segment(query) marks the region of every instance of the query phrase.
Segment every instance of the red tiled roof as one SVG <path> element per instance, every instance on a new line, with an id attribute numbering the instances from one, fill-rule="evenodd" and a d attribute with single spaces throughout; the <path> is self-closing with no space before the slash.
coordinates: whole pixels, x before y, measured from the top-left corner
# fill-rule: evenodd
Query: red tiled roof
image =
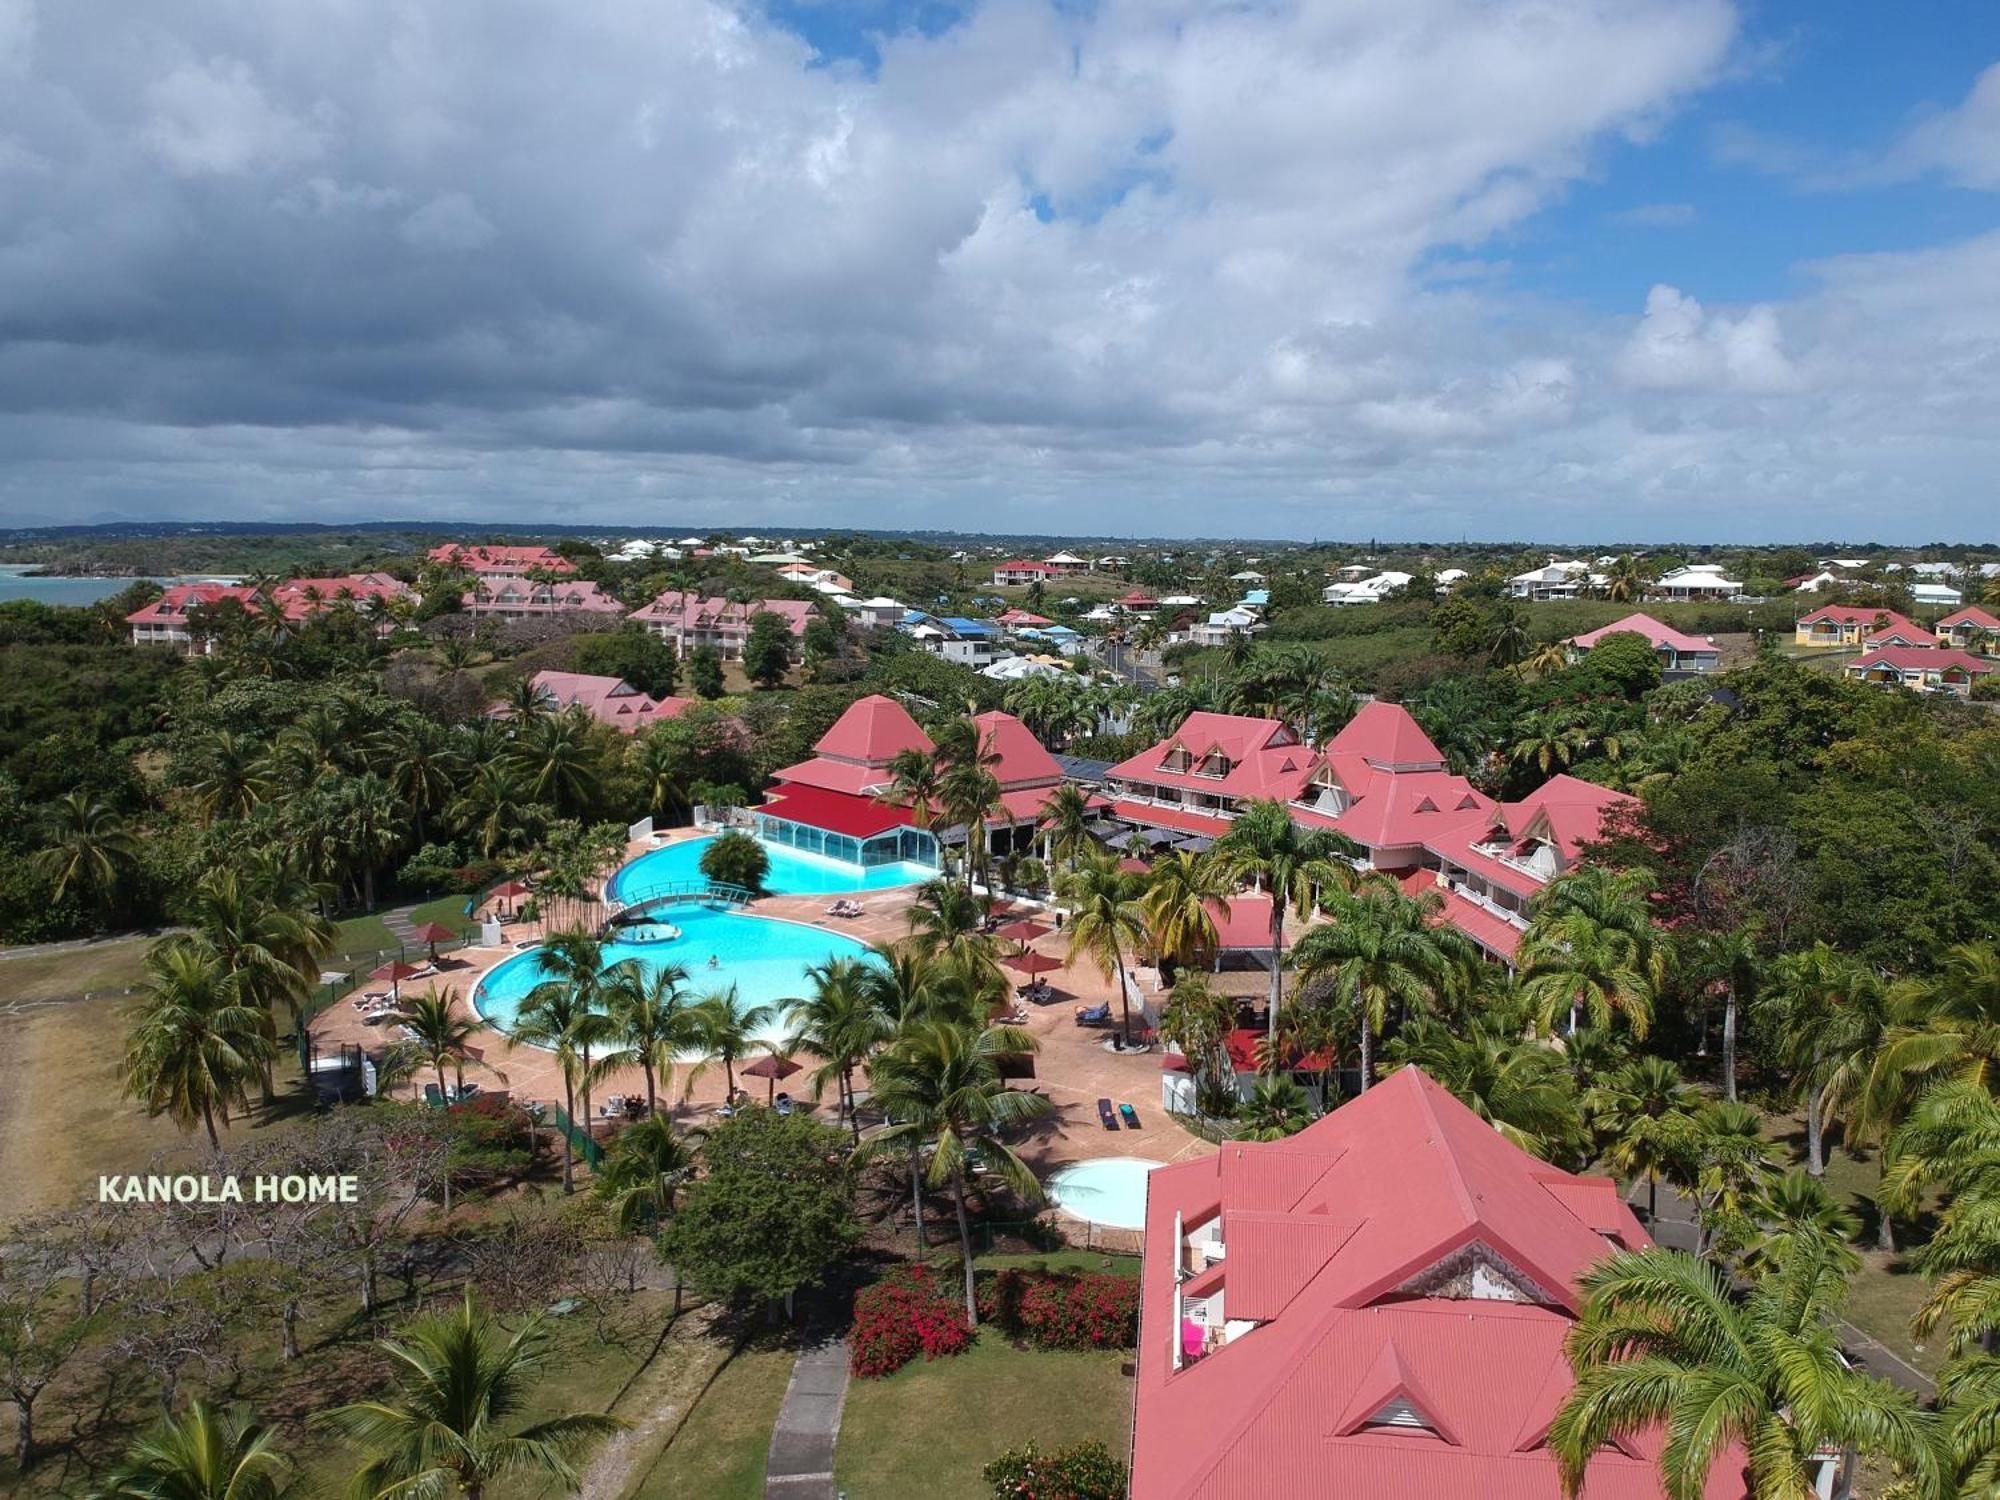
<path id="1" fill-rule="evenodd" d="M 1443 899 L 1443 905 L 1434 920 L 1457 929 L 1491 955 L 1507 963 L 1513 960 L 1525 932 L 1509 921 L 1437 881 L 1436 871 L 1419 870 L 1408 873 L 1399 883 L 1405 892 L 1413 896 L 1435 890 Z"/>
<path id="2" fill-rule="evenodd" d="M 1584 650 L 1594 647 L 1607 636 L 1617 633 L 1636 633 L 1642 635 L 1656 650 L 1664 646 L 1682 654 L 1704 653 L 1715 654 L 1719 648 L 1705 639 L 1676 630 L 1642 613 L 1635 613 L 1598 629 L 1569 638 L 1567 643 Z"/>
<path id="3" fill-rule="evenodd" d="M 1895 645 L 1875 649 L 1847 664 L 1848 671 L 1864 670 L 1876 666 L 1887 666 L 1900 671 L 1915 670 L 1929 671 L 1956 668 L 1973 675 L 1983 675 L 1996 669 L 1994 660 L 1978 658 L 1960 649 Z"/>
<path id="4" fill-rule="evenodd" d="M 575 565 L 547 547 L 532 545 L 480 545 L 470 546 L 448 543 L 432 548 L 427 555 L 430 560 L 457 566 L 476 573 L 524 573 L 532 569 L 559 574 L 575 573 Z"/>
<path id="5" fill-rule="evenodd" d="M 678 697 L 655 699 L 615 676 L 546 671 L 534 675 L 532 685 L 562 707 L 581 706 L 594 719 L 629 734 L 679 716 L 693 706 L 696 700 Z"/>
<path id="6" fill-rule="evenodd" d="M 1188 832 L 1218 838 L 1228 831 L 1231 821 L 1227 816 L 1165 807 L 1128 800 L 1114 800 L 1109 808 L 1114 816 L 1142 827 L 1157 827 L 1178 832 Z"/>
<path id="7" fill-rule="evenodd" d="M 1922 643 L 1934 642 L 1935 637 L 1899 613 L 1881 607 L 1841 605 L 1827 605 L 1814 610 L 1798 618 L 1796 625 L 1805 626 L 1818 622 L 1846 625 L 1860 625 L 1871 630 L 1900 630 L 1909 639 Z"/>
<path id="8" fill-rule="evenodd" d="M 1413 770 L 1443 770 L 1446 759 L 1425 734 L 1412 715 L 1401 706 L 1376 699 L 1364 705 L 1325 747 L 1329 755 L 1351 754 L 1380 769 Z"/>
<path id="9" fill-rule="evenodd" d="M 899 701 L 877 693 L 858 700 L 848 708 L 814 746 L 817 754 L 875 766 L 886 766 L 898 753 L 911 748 L 928 753 L 936 747 Z"/>
<path id="10" fill-rule="evenodd" d="M 127 623 L 137 625 L 165 625 L 184 622 L 188 610 L 201 606 L 211 606 L 227 600 L 246 608 L 258 601 L 259 593 L 254 587 L 217 584 L 197 583 L 170 586 L 160 596 L 126 617 Z"/>
<path id="11" fill-rule="evenodd" d="M 791 784 L 776 789 L 759 811 L 790 821 L 857 838 L 866 838 L 912 823 L 912 809 L 864 797 L 801 784 Z"/>
<path id="12" fill-rule="evenodd" d="M 757 613 L 773 613 L 785 618 L 790 636 L 802 637 L 806 623 L 818 610 L 810 600 L 766 599 L 739 602 L 717 597 L 704 597 L 690 592 L 668 589 L 632 613 L 634 619 L 647 624 L 663 624 L 680 632 L 691 633 L 731 626 L 746 630 Z"/>
<path id="13" fill-rule="evenodd" d="M 1062 780 L 1061 766 L 1019 718 L 1000 710 L 977 715 L 973 721 L 978 731 L 983 753 L 999 756 L 999 761 L 990 768 L 1003 787 L 1053 786 Z"/>
<path id="14" fill-rule="evenodd" d="M 2000 619 L 1978 606 L 1967 606 L 1937 621 L 1939 630 L 1964 625 L 1970 625 L 2000 632 Z"/>
<path id="15" fill-rule="evenodd" d="M 1300 743 L 1281 720 L 1200 711 L 1190 714 L 1175 733 L 1105 772 L 1108 779 L 1177 787 L 1232 798 L 1271 798 L 1288 802 L 1309 779 L 1318 761 L 1315 753 Z M 1212 752 L 1218 752 L 1230 762 L 1230 770 L 1220 777 L 1168 769 L 1161 762 L 1178 747 L 1185 750 L 1196 765 Z"/>
<path id="16" fill-rule="evenodd" d="M 1554 1500 L 1561 1494 L 1556 1462 L 1540 1438 L 1571 1382 L 1562 1344 L 1577 1305 L 1576 1277 L 1608 1253 L 1607 1228 L 1629 1247 L 1649 1240 L 1607 1181 L 1573 1177 L 1521 1152 L 1419 1070 L 1405 1067 L 1290 1140 L 1265 1144 L 1227 1142 L 1213 1158 L 1161 1167 L 1149 1175 L 1132 1492 L 1136 1500 L 1241 1500 L 1337 1492 L 1370 1500 L 1423 1500 L 1447 1494 Z M 1180 1263 L 1174 1223 L 1201 1224 L 1219 1213 L 1227 1255 L 1216 1278 L 1225 1317 L 1259 1325 L 1176 1370 L 1175 1284 Z M 1659 1500 L 1658 1436 L 1649 1434 L 1594 1457 L 1582 1491 L 1587 1500 Z M 1523 1301 L 1467 1297 L 1459 1282 L 1476 1261 L 1513 1286 Z M 1717 1465 L 1705 1493 L 1713 1500 L 1745 1494 L 1740 1457 Z M 1392 1403 L 1412 1409 L 1425 1427 L 1382 1427 L 1371 1419 Z"/>
<path id="17" fill-rule="evenodd" d="M 390 599 L 401 597 L 412 592 L 402 582 L 386 574 L 373 573 L 338 577 L 290 579 L 274 586 L 272 592 L 288 619 L 299 619 L 349 601 L 358 607 L 377 606 Z"/>

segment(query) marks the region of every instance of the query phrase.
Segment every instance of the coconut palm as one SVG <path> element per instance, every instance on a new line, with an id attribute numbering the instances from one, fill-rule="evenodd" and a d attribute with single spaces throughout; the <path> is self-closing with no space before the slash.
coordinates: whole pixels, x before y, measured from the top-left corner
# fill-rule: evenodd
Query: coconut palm
<path id="1" fill-rule="evenodd" d="M 822 1097 L 827 1082 L 836 1084 L 840 1109 L 848 1118 L 858 1147 L 861 1131 L 854 1104 L 853 1071 L 893 1035 L 894 1027 L 888 1015 L 877 1007 L 867 982 L 868 965 L 860 959 L 836 957 L 806 968 L 809 994 L 788 1003 L 783 1017 L 790 1028 L 786 1050 L 806 1050 L 824 1060 L 812 1076 L 815 1101 Z"/>
<path id="2" fill-rule="evenodd" d="M 1077 784 L 1065 781 L 1052 791 L 1044 803 L 1040 820 L 1051 856 L 1062 861 L 1066 869 L 1073 869 L 1081 855 L 1095 847 L 1097 842 L 1088 828 L 1092 817 L 1088 794 Z"/>
<path id="3" fill-rule="evenodd" d="M 139 846 L 137 838 L 123 823 L 109 802 L 77 789 L 57 797 L 39 819 L 42 845 L 31 858 L 32 868 L 51 883 L 50 904 L 59 903 L 72 891 L 88 899 L 107 900 L 137 865 Z"/>
<path id="4" fill-rule="evenodd" d="M 376 1346 L 392 1367 L 393 1390 L 382 1398 L 337 1407 L 321 1419 L 359 1444 L 369 1456 L 348 1486 L 349 1500 L 399 1500 L 456 1493 L 481 1500 L 488 1486 L 513 1475 L 552 1483 L 568 1494 L 582 1487 L 576 1461 L 597 1441 L 625 1424 L 601 1413 L 563 1413 L 509 1433 L 502 1426 L 528 1406 L 528 1394 L 547 1353 L 547 1340 L 540 1317 L 532 1317 L 511 1335 L 477 1305 L 469 1285 L 457 1310 L 412 1322 L 399 1339 L 379 1340 Z"/>
<path id="5" fill-rule="evenodd" d="M 1144 910 L 1148 940 L 1163 966 L 1192 964 L 1215 950 L 1218 940 L 1215 912 L 1228 916 L 1231 879 L 1221 862 L 1180 850 L 1154 864 L 1139 902 Z"/>
<path id="6" fill-rule="evenodd" d="M 1587 1017 L 1593 1026 L 1604 1027 L 1615 1017 L 1623 1017 L 1636 1038 L 1643 1039 L 1650 1027 L 1655 989 L 1644 950 L 1628 930 L 1608 923 L 1589 912 L 1542 900 L 1517 953 L 1522 968 L 1521 993 L 1530 1004 L 1539 1032 L 1552 1032 L 1557 1014 L 1567 1013 L 1572 1031 Z"/>
<path id="7" fill-rule="evenodd" d="M 1357 876 L 1349 858 L 1354 846 L 1332 832 L 1300 830 L 1283 804 L 1275 800 L 1253 799 L 1243 804 L 1229 831 L 1210 852 L 1230 879 L 1253 882 L 1271 898 L 1268 1015 L 1274 1022 L 1282 999 L 1283 919 L 1289 907 L 1307 916 L 1327 893 L 1352 889 Z"/>
<path id="8" fill-rule="evenodd" d="M 429 818 L 450 800 L 465 768 L 451 731 L 429 719 L 413 715 L 398 720 L 375 735 L 370 742 L 370 754 L 397 797 L 410 809 L 417 844 L 426 842 Z"/>
<path id="9" fill-rule="evenodd" d="M 1876 1072 L 1885 1093 L 1914 1094 L 1931 1082 L 1945 1078 L 1971 1082 L 2000 1095 L 2000 945 L 1988 940 L 1956 944 L 1947 950 L 1935 973 L 1907 980 L 1891 989 L 1891 1027 L 1884 1037 Z"/>
<path id="10" fill-rule="evenodd" d="M 1685 965 L 1691 985 L 1721 992 L 1724 1000 L 1722 1047 L 1724 1098 L 1733 1101 L 1737 1098 L 1736 1052 L 1739 1016 L 1754 1005 L 1763 972 L 1763 961 L 1752 928 L 1740 927 L 1721 932 L 1698 934 L 1686 947 Z"/>
<path id="11" fill-rule="evenodd" d="M 543 820 L 521 772 L 511 761 L 503 759 L 474 759 L 472 773 L 459 795 L 449 804 L 447 815 L 453 825 L 468 832 L 480 854 L 489 859 L 528 840 Z"/>
<path id="12" fill-rule="evenodd" d="M 312 888 L 280 866 L 267 864 L 240 871 L 226 865 L 210 869 L 195 884 L 187 903 L 187 926 L 215 952 L 228 972 L 237 977 L 241 999 L 266 1011 L 273 1036 L 277 1009 L 284 1006 L 297 1029 L 323 961 L 332 951 L 335 942 L 333 925 L 317 912 Z M 268 1059 L 263 1074 L 264 1101 L 271 1102 L 273 1090 Z"/>
<path id="13" fill-rule="evenodd" d="M 1626 554 L 1619 557 L 1606 572 L 1605 598 L 1617 602 L 1628 602 L 1641 599 L 1650 583 L 1643 560 L 1633 554 Z"/>
<path id="14" fill-rule="evenodd" d="M 276 1435 L 265 1425 L 248 1416 L 219 1412 L 197 1399 L 183 1417 L 166 1419 L 157 1429 L 138 1440 L 123 1459 L 90 1492 L 92 1500 L 278 1500 L 293 1465 L 276 1447 Z"/>
<path id="15" fill-rule="evenodd" d="M 195 754 L 196 768 L 185 784 L 198 817 L 205 825 L 221 819 L 242 819 L 268 798 L 273 786 L 269 762 L 262 742 L 221 727 L 203 736 Z"/>
<path id="16" fill-rule="evenodd" d="M 1140 899 L 1145 877 L 1120 869 L 1118 858 L 1108 850 L 1089 857 L 1064 879 L 1061 894 L 1072 913 L 1069 928 L 1069 949 L 1064 966 L 1073 966 L 1079 957 L 1088 957 L 1106 981 L 1115 985 L 1120 999 L 1122 1031 L 1126 1043 L 1131 1041 L 1129 989 L 1124 967 L 1125 954 L 1136 952 L 1145 937 L 1145 914 Z"/>
<path id="17" fill-rule="evenodd" d="M 2000 1102 L 1977 1082 L 1950 1079 L 1927 1090 L 1889 1139 L 1883 1185 L 1878 1196 L 1884 1208 L 1906 1213 L 1916 1210 L 1927 1190 L 1940 1190 L 1946 1197 L 1937 1230 L 1916 1257 L 1920 1269 L 1933 1281 L 1930 1293 L 1913 1324 L 1913 1331 L 1926 1339 L 1939 1325 L 1950 1325 L 1953 1352 L 1963 1354 L 1976 1346 L 1985 1354 L 2000 1336 Z"/>
<path id="18" fill-rule="evenodd" d="M 445 1062 L 450 1059 L 456 1070 L 462 1071 L 470 1041 L 482 1029 L 479 1022 L 454 1013 L 450 995 L 440 995 L 432 985 L 423 994 L 413 997 L 406 996 L 390 1019 L 411 1032 L 409 1039 L 433 1070 L 440 1096 L 450 1098 L 445 1081 Z"/>
<path id="19" fill-rule="evenodd" d="M 941 808 L 943 767 L 932 753 L 913 747 L 897 752 L 888 765 L 889 782 L 876 795 L 876 800 L 907 809 L 913 826 L 929 832 L 934 826 Z"/>
<path id="20" fill-rule="evenodd" d="M 873 1097 L 891 1122 L 872 1132 L 860 1149 L 862 1155 L 900 1153 L 914 1145 L 929 1157 L 928 1177 L 933 1186 L 950 1188 L 959 1230 L 967 1320 L 977 1324 L 973 1246 L 965 1196 L 975 1148 L 986 1167 L 1024 1200 L 1038 1201 L 1042 1191 L 1033 1173 L 1002 1137 L 1010 1129 L 1051 1113 L 1053 1106 L 1043 1095 L 1009 1087 L 1000 1075 L 999 1058 L 1035 1052 L 1037 1044 L 1030 1033 L 1015 1027 L 980 1028 L 939 1021 L 924 1021 L 907 1028 L 877 1060 L 872 1071 Z"/>
<path id="21" fill-rule="evenodd" d="M 602 1062 L 606 1053 L 615 1052 L 617 1028 L 607 1011 L 606 969 L 603 942 L 586 928 L 578 926 L 559 931 L 546 938 L 539 951 L 539 968 L 548 977 L 527 997 L 530 1005 L 545 988 L 565 990 L 571 1000 L 568 1029 L 579 1059 L 579 1090 L 586 1130 L 592 1114 L 592 1095 L 595 1083 L 610 1070 Z"/>
<path id="22" fill-rule="evenodd" d="M 1546 1160 L 1576 1154 L 1584 1135 L 1578 1095 L 1560 1054 L 1524 1036 L 1518 1018 L 1504 1010 L 1474 1017 L 1468 1026 L 1458 1029 L 1434 1017 L 1418 1016 L 1384 1047 L 1384 1058 L 1392 1067 L 1417 1065 L 1515 1145 Z"/>
<path id="23" fill-rule="evenodd" d="M 578 817 L 598 799 L 599 765 L 593 722 L 580 708 L 573 707 L 560 713 L 546 714 L 517 730 L 511 756 L 531 797 L 553 807 L 558 817 Z"/>
<path id="24" fill-rule="evenodd" d="M 736 986 L 732 984 L 725 989 L 708 993 L 697 1000 L 691 1009 L 703 1057 L 687 1071 L 684 1097 L 711 1065 L 719 1063 L 724 1068 L 727 1097 L 733 1101 L 736 1093 L 735 1065 L 756 1046 L 756 1034 L 772 1024 L 775 1013 L 770 1005 L 741 1006 Z"/>
<path id="25" fill-rule="evenodd" d="M 153 1116 L 167 1115 L 185 1132 L 203 1124 L 212 1149 L 220 1150 L 217 1117 L 227 1124 L 232 1106 L 247 1108 L 246 1085 L 276 1049 L 263 1010 L 245 1001 L 240 978 L 230 972 L 218 954 L 198 937 L 176 936 L 155 944 L 146 957 L 148 981 L 132 1014 L 125 1055 L 125 1091 Z"/>
<path id="26" fill-rule="evenodd" d="M 1764 1276 L 1785 1263 L 1805 1235 L 1828 1239 L 1845 1252 L 1843 1259 L 1850 1272 L 1860 1267 L 1860 1258 L 1848 1245 L 1861 1229 L 1861 1217 L 1849 1206 L 1835 1199 L 1821 1179 L 1797 1169 L 1769 1178 L 1753 1196 L 1750 1211 L 1756 1227 L 1742 1260 L 1745 1271 Z"/>
<path id="27" fill-rule="evenodd" d="M 699 1046 L 702 1032 L 684 989 L 689 977 L 680 964 L 651 964 L 629 958 L 611 966 L 604 975 L 600 994 L 611 1022 L 611 1038 L 615 1049 L 603 1059 L 607 1067 L 639 1066 L 645 1079 L 648 1115 L 656 1112 L 659 1089 L 670 1082 L 677 1058 Z"/>
<path id="28" fill-rule="evenodd" d="M 1644 1179 L 1648 1188 L 1648 1224 L 1657 1221 L 1657 1185 L 1662 1178 L 1673 1176 L 1687 1155 L 1689 1141 L 1702 1100 L 1698 1091 L 1686 1086 L 1677 1068 L 1668 1059 L 1644 1056 L 1635 1058 L 1588 1093 L 1586 1100 L 1603 1159 L 1621 1179 Z"/>
<path id="29" fill-rule="evenodd" d="M 1325 980 L 1340 998 L 1352 1005 L 1359 1032 L 1360 1087 L 1364 1092 L 1372 1083 L 1374 1038 L 1390 1023 L 1392 1006 L 1405 1015 L 1419 1015 L 1448 1000 L 1464 986 L 1477 958 L 1468 940 L 1454 928 L 1435 924 L 1443 899 L 1434 889 L 1410 897 L 1386 876 L 1370 875 L 1352 892 L 1335 897 L 1332 922 L 1306 932 L 1294 952 L 1302 983 Z"/>
<path id="30" fill-rule="evenodd" d="M 1806 1107 L 1807 1172 L 1818 1178 L 1824 1171 L 1824 1131 L 1830 1112 L 1847 1122 L 1849 1142 L 1876 1133 L 1884 1116 L 1875 1106 L 1882 1101 L 1869 1082 L 1876 1069 L 1884 1018 L 1882 987 L 1872 969 L 1818 941 L 1811 948 L 1782 955 L 1771 964 L 1758 1014 L 1777 1040 L 1778 1056 L 1787 1066 Z"/>
<path id="31" fill-rule="evenodd" d="M 873 961 L 865 964 L 859 984 L 871 1003 L 894 1029 L 925 1019 L 958 1019 L 969 1023 L 983 1018 L 962 968 L 949 963 L 922 941 L 912 940 L 897 944 L 878 944 L 870 949 Z"/>
<path id="32" fill-rule="evenodd" d="M 508 1034 L 508 1046 L 533 1045 L 553 1054 L 564 1082 L 564 1109 L 571 1126 L 563 1131 L 563 1187 L 565 1194 L 574 1193 L 573 1136 L 578 1128 L 577 1093 L 589 1078 L 588 1040 L 592 1033 L 590 995 L 559 981 L 544 981 L 529 992 Z M 587 1108 L 581 1128 L 588 1129 Z"/>
<path id="33" fill-rule="evenodd" d="M 1826 1453 L 1848 1449 L 1901 1464 L 1916 1474 L 1924 1494 L 1938 1494 L 1940 1467 L 1935 1421 L 1911 1394 L 1854 1369 L 1841 1356 L 1836 1322 L 1848 1287 L 1837 1246 L 1821 1237 L 1808 1237 L 1787 1261 L 1738 1300 L 1723 1270 L 1678 1252 L 1655 1248 L 1615 1253 L 1585 1273 L 1579 1282 L 1586 1304 L 1567 1341 L 1577 1380 L 1555 1418 L 1547 1443 L 1560 1461 L 1566 1494 L 1579 1494 L 1591 1461 L 1608 1440 L 1664 1427 L 1660 1480 L 1668 1500 L 1699 1500 L 1716 1464 L 1744 1462 L 1750 1500 L 1799 1500 L 1812 1494 Z"/>
<path id="34" fill-rule="evenodd" d="M 676 1129 L 668 1117 L 655 1114 L 621 1131 L 613 1142 L 592 1187 L 593 1194 L 607 1203 L 617 1224 L 628 1233 L 654 1229 L 672 1213 L 679 1192 L 692 1175 L 696 1157 L 688 1138 Z"/>
<path id="35" fill-rule="evenodd" d="M 1521 660 L 1529 648 L 1526 614 L 1516 606 L 1501 604 L 1493 611 L 1488 632 L 1488 660 L 1496 667 L 1508 667 Z"/>
<path id="36" fill-rule="evenodd" d="M 676 735 L 660 733 L 656 728 L 634 738 L 627 753 L 627 766 L 638 779 L 642 802 L 648 814 L 658 817 L 674 817 L 686 813 L 692 806 L 688 791 L 685 753 Z"/>
<path id="37" fill-rule="evenodd" d="M 982 748 L 962 760 L 950 763 L 937 783 L 941 815 L 965 830 L 967 890 L 977 883 L 986 884 L 986 865 L 989 852 L 987 823 L 1004 812 L 1002 785 L 991 768 L 999 758 Z"/>
<path id="38" fill-rule="evenodd" d="M 1260 1078 L 1254 1086 L 1250 1097 L 1239 1106 L 1234 1134 L 1239 1140 L 1270 1141 L 1283 1139 L 1302 1130 L 1316 1118 L 1310 1094 L 1290 1077 Z"/>

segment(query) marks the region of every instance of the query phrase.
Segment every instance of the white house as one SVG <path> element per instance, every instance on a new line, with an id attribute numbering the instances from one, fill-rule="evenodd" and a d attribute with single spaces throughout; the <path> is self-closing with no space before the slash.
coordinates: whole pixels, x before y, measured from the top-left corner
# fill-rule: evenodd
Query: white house
<path id="1" fill-rule="evenodd" d="M 1538 600 L 1578 598 L 1590 582 L 1588 565 L 1579 560 L 1559 561 L 1552 558 L 1547 565 L 1512 577 L 1508 580 L 1510 597 Z"/>
<path id="2" fill-rule="evenodd" d="M 1942 583 L 1927 582 L 1913 584 L 1910 591 L 1913 603 L 1918 606 L 1955 608 L 1963 603 L 1963 593 L 1958 589 Z"/>
<path id="3" fill-rule="evenodd" d="M 1329 605 L 1338 606 L 1379 603 L 1390 594 L 1409 585 L 1413 576 L 1403 572 L 1389 570 L 1355 582 L 1339 582 L 1328 585 L 1322 592 L 1323 601 Z"/>
<path id="4" fill-rule="evenodd" d="M 1693 564 L 1676 569 L 1656 581 L 1649 591 L 1650 597 L 1667 600 L 1694 600 L 1709 601 L 1733 599 L 1742 593 L 1742 583 L 1724 577 L 1722 564 Z"/>
<path id="5" fill-rule="evenodd" d="M 1253 611 L 1242 608 L 1233 608 L 1228 610 L 1210 613 L 1206 621 L 1192 625 L 1187 637 L 1197 644 L 1207 646 L 1224 645 L 1237 636 L 1250 635 L 1263 628 L 1262 622 Z"/>

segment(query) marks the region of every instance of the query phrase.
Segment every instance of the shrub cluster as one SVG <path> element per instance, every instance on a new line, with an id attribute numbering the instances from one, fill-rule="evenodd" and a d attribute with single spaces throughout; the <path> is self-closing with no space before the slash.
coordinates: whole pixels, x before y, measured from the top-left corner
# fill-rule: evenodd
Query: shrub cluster
<path id="1" fill-rule="evenodd" d="M 981 1320 L 1045 1349 L 1107 1349 L 1132 1347 L 1137 1343 L 1138 1283 L 1134 1278 L 1109 1274 L 1068 1274 L 1007 1269 L 979 1283 L 978 1298 Z"/>
<path id="2" fill-rule="evenodd" d="M 881 1378 L 919 1357 L 933 1359 L 961 1353 L 971 1342 L 973 1334 L 960 1301 L 939 1284 L 928 1266 L 900 1267 L 857 1294 L 849 1340 L 851 1374 L 861 1378 Z"/>
<path id="3" fill-rule="evenodd" d="M 1125 1500 L 1128 1480 L 1125 1464 L 1113 1458 L 1102 1442 L 1091 1441 L 1042 1454 L 1031 1440 L 1025 1447 L 1011 1450 L 987 1465 L 982 1473 L 996 1500 Z"/>

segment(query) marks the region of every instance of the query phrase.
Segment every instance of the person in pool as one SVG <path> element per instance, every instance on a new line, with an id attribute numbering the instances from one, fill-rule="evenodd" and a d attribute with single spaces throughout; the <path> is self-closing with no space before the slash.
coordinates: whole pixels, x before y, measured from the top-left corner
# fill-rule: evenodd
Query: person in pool
<path id="1" fill-rule="evenodd" d="M 708 967 L 712 969 L 719 968 L 719 960 L 718 956 L 712 953 L 709 958 L 708 963 Z"/>

